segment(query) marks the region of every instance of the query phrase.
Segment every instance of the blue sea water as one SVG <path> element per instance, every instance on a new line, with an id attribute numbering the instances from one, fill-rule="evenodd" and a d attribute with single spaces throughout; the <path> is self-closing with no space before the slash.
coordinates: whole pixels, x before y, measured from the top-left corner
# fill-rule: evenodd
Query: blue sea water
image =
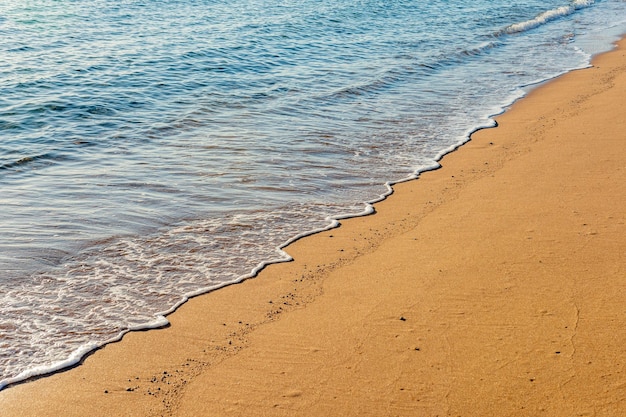
<path id="1" fill-rule="evenodd" d="M 472 130 L 494 124 L 491 119 L 535 84 L 572 69 L 587 66 L 592 54 L 609 49 L 614 37 L 626 31 L 626 0 L 417 1 L 331 0 L 310 1 L 240 0 L 141 0 L 0 0 L 0 390 L 9 383 L 75 363 L 82 355 L 130 330 L 166 324 L 164 314 L 191 296 L 249 277 L 265 263 L 290 259 L 279 247 L 297 236 L 335 225 L 338 217 L 368 213 L 369 203 L 388 194 L 390 182 L 416 177 L 420 171 L 436 167 L 438 158 L 467 140 Z"/>

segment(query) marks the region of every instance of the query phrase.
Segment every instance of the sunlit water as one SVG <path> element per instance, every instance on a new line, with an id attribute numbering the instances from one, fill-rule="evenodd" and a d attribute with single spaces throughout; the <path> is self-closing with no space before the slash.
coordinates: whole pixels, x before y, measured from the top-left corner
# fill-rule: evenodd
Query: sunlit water
<path id="1" fill-rule="evenodd" d="M 492 125 L 489 118 L 523 95 L 526 86 L 588 64 L 591 53 L 609 49 L 612 37 L 625 30 L 626 4 L 623 0 L 585 1 L 348 1 L 194 0 L 144 1 L 64 0 L 0 1 L 0 389 L 9 382 L 72 364 L 85 352 L 130 330 L 164 324 L 163 314 L 192 295 L 242 279 L 265 262 L 289 259 L 278 247 L 293 237 L 333 225 L 332 218 L 368 212 L 366 203 L 388 193 L 387 182 L 404 179 L 435 165 L 440 156 L 462 143 L 475 128 Z"/>

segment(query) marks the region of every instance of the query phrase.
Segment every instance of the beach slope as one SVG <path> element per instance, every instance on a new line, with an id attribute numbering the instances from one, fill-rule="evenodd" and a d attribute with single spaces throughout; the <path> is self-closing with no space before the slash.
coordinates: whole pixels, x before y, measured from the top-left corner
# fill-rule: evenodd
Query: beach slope
<path id="1" fill-rule="evenodd" d="M 268 266 L 257 278 L 193 299 L 170 317 L 171 327 L 133 334 L 94 353 L 76 368 L 0 391 L 0 415 L 9 416 L 457 416 L 626 416 L 626 41 L 619 48 L 595 58 L 592 68 L 571 72 L 536 89 L 497 119 L 499 127 L 478 131 L 466 145 L 442 159 L 442 168 L 396 186 L 394 196 L 376 205 L 376 215 L 346 220 L 339 228 L 299 240 L 286 249 L 296 261 Z"/>

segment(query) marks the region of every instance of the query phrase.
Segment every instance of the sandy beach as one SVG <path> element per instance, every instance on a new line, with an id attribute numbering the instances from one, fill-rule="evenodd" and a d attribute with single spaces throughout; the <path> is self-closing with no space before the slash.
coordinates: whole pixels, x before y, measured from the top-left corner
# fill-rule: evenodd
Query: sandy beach
<path id="1" fill-rule="evenodd" d="M 571 72 L 536 89 L 497 119 L 498 127 L 477 132 L 468 143 L 441 160 L 442 169 L 421 174 L 420 179 L 396 185 L 394 195 L 375 206 L 377 214 L 343 221 L 339 228 L 301 239 L 285 249 L 296 261 L 266 267 L 258 277 L 191 300 L 168 318 L 172 324 L 164 329 L 132 333 L 85 358 L 82 364 L 70 370 L 7 388 L 0 392 L 0 416 L 417 416 L 626 416 L 626 63 L 626 41 L 621 40 L 618 48 L 595 58 L 591 68 Z"/>

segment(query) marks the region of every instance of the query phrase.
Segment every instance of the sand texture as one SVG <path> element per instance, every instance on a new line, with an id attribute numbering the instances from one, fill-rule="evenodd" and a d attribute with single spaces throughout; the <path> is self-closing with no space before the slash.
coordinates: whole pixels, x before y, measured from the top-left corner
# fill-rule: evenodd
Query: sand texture
<path id="1" fill-rule="evenodd" d="M 94 353 L 76 368 L 0 391 L 0 416 L 482 416 L 626 416 L 626 57 L 624 40 L 620 48 L 595 58 L 593 68 L 571 72 L 537 89 L 498 118 L 499 127 L 476 132 L 469 143 L 442 159 L 442 169 L 422 174 L 419 180 L 397 185 L 395 194 L 375 207 L 378 214 L 344 221 L 340 228 L 301 239 L 286 249 L 296 261 L 270 266 L 256 278 L 194 299 L 170 316 L 171 327 L 133 334 Z"/>

